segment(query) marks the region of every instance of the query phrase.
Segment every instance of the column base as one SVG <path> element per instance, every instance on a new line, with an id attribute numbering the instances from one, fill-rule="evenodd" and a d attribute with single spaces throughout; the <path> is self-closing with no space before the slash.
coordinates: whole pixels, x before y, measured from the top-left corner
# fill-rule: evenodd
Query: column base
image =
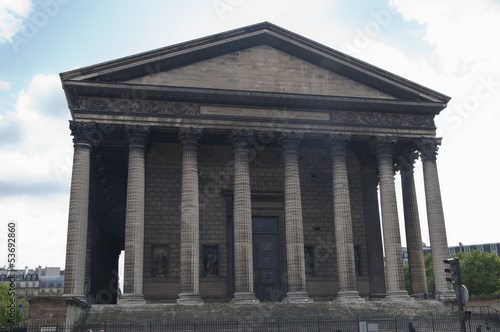
<path id="1" fill-rule="evenodd" d="M 141 305 L 145 305 L 146 303 L 145 298 L 144 300 L 144 295 L 139 293 L 127 293 L 129 294 L 124 294 L 119 298 L 118 303 L 119 305 L 128 306 Z"/>
<path id="2" fill-rule="evenodd" d="M 371 293 L 369 296 L 370 301 L 379 301 L 384 300 L 387 294 L 385 293 Z"/>
<path id="3" fill-rule="evenodd" d="M 182 305 L 202 305 L 205 303 L 204 302 L 201 298 L 200 294 L 196 293 L 181 293 L 180 292 L 179 297 L 177 300 L 177 304 Z"/>
<path id="4" fill-rule="evenodd" d="M 256 304 L 260 303 L 260 300 L 256 298 L 254 293 L 252 292 L 238 292 L 234 293 L 233 298 L 231 301 L 232 304 Z"/>
<path id="5" fill-rule="evenodd" d="M 425 293 L 414 293 L 410 295 L 411 297 L 416 299 L 417 300 L 422 300 L 427 299 L 424 297 L 426 297 Z"/>
<path id="6" fill-rule="evenodd" d="M 338 291 L 336 300 L 343 303 L 351 303 L 356 302 L 354 303 L 364 302 L 364 299 L 361 298 L 358 291 Z"/>
<path id="7" fill-rule="evenodd" d="M 307 292 L 289 292 L 286 294 L 286 298 L 282 301 L 285 303 L 303 304 L 314 303 L 313 299 L 308 296 Z"/>
<path id="8" fill-rule="evenodd" d="M 388 291 L 386 296 L 385 299 L 385 300 L 389 301 L 393 301 L 410 300 L 410 296 L 408 294 L 406 290 L 398 290 L 396 291 Z"/>

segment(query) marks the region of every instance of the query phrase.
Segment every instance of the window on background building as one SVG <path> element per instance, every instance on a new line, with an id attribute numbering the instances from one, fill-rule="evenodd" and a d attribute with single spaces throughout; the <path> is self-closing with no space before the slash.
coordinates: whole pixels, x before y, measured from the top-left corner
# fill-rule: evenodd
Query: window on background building
<path id="1" fill-rule="evenodd" d="M 470 246 L 466 246 L 465 248 L 464 246 L 464 252 L 470 252 Z"/>
<path id="2" fill-rule="evenodd" d="M 27 281 L 25 284 L 26 289 L 28 286 L 29 288 L 29 283 Z"/>
<path id="3" fill-rule="evenodd" d="M 455 254 L 455 248 L 449 248 L 449 253 L 450 255 Z"/>
<path id="4" fill-rule="evenodd" d="M 19 288 L 20 288 L 20 283 L 16 283 L 16 287 Z"/>
<path id="5" fill-rule="evenodd" d="M 492 244 L 491 246 L 490 244 L 490 250 L 493 254 L 493 252 L 496 253 L 497 253 L 497 246 L 496 244 Z"/>
<path id="6" fill-rule="evenodd" d="M 478 245 L 477 248 L 477 250 L 483 252 L 484 250 L 483 245 Z"/>

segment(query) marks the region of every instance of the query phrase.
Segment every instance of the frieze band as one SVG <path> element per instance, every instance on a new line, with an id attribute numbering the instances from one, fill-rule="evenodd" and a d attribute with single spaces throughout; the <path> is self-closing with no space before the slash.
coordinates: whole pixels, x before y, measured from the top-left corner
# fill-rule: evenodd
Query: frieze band
<path id="1" fill-rule="evenodd" d="M 124 98 L 99 98 L 79 97 L 75 106 L 76 110 L 105 112 L 127 114 L 144 114 L 195 115 L 200 115 L 200 107 L 198 104 L 188 103 Z M 435 128 L 433 116 L 429 115 L 407 114 L 390 114 L 374 112 L 346 111 L 332 111 L 330 121 L 334 124 L 391 126 L 402 127 L 410 127 Z M 288 112 L 293 114 L 293 111 Z"/>
<path id="2" fill-rule="evenodd" d="M 152 114 L 186 115 L 194 115 L 199 113 L 199 105 L 191 103 L 170 102 L 149 100 L 122 98 L 97 98 L 79 97 L 77 101 L 76 109 L 91 111 L 104 111 L 114 113 Z"/>
<path id="3" fill-rule="evenodd" d="M 388 114 L 372 112 L 337 111 L 332 112 L 331 121 L 334 123 L 345 124 L 368 125 L 394 126 L 435 128 L 433 117 L 428 115 L 400 114 Z"/>

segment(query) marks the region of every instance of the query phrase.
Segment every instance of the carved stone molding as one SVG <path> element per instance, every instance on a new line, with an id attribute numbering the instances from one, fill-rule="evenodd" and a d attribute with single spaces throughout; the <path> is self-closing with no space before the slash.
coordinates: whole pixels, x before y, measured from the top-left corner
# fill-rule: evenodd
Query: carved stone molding
<path id="1" fill-rule="evenodd" d="M 412 175 L 413 173 L 414 165 L 419 156 L 417 152 L 413 150 L 409 150 L 407 151 L 402 153 L 397 156 L 396 165 L 397 168 L 400 172 L 402 177 L 407 177 Z"/>
<path id="2" fill-rule="evenodd" d="M 97 145 L 98 141 L 93 138 L 93 134 L 97 129 L 96 123 L 88 123 L 82 122 L 70 121 L 69 127 L 71 131 L 71 134 L 73 137 L 74 146 L 77 147 L 80 145 L 89 145 L 87 146 Z"/>
<path id="3" fill-rule="evenodd" d="M 414 142 L 416 146 L 418 151 L 420 152 L 422 159 L 422 160 L 431 159 L 436 159 L 438 153 L 437 153 L 442 141 L 442 138 L 433 138 L 421 137 L 423 138 L 416 139 Z"/>
<path id="4" fill-rule="evenodd" d="M 293 153 L 298 154 L 299 149 L 299 145 L 303 137 L 303 133 L 293 131 L 291 132 L 281 132 L 278 138 L 278 141 L 281 146 L 284 153 Z"/>
<path id="5" fill-rule="evenodd" d="M 203 132 L 203 128 L 183 127 L 182 126 L 179 130 L 178 137 L 179 140 L 182 144 L 182 148 L 185 149 L 193 149 L 197 150 L 198 149 L 200 140 Z"/>
<path id="6" fill-rule="evenodd" d="M 137 147 L 141 148 L 145 148 L 146 145 L 148 141 L 150 132 L 150 126 L 132 125 L 127 125 L 126 128 L 126 133 L 129 143 L 129 148 Z"/>
<path id="7" fill-rule="evenodd" d="M 125 98 L 113 98 L 79 97 L 76 103 L 75 108 L 80 110 L 105 112 L 125 114 L 129 113 L 140 114 L 159 114 L 182 115 L 193 115 L 198 114 L 199 107 L 200 106 L 192 103 L 186 103 L 162 101 Z"/>
<path id="8" fill-rule="evenodd" d="M 378 157 L 390 157 L 392 158 L 394 148 L 397 141 L 397 138 L 392 136 L 376 136 L 371 138 L 370 143 L 371 146 L 374 151 Z"/>
<path id="9" fill-rule="evenodd" d="M 434 128 L 435 126 L 434 121 L 432 116 L 426 115 L 404 114 L 391 114 L 372 112 L 341 111 L 340 111 L 334 111 L 332 114 L 332 122 L 336 123 L 347 124 L 367 125 L 390 126 L 394 126 L 401 127 L 399 126 L 414 127 L 429 127 Z"/>
<path id="10" fill-rule="evenodd" d="M 335 155 L 345 155 L 346 153 L 347 147 L 350 141 L 351 136 L 347 134 L 338 134 L 330 133 L 325 137 L 325 142 L 329 149 L 332 156 Z"/>
<path id="11" fill-rule="evenodd" d="M 230 141 L 233 145 L 235 152 L 248 152 L 248 151 L 254 140 L 254 135 L 253 131 L 249 130 L 232 130 L 230 136 L 229 134 L 229 139 Z"/>

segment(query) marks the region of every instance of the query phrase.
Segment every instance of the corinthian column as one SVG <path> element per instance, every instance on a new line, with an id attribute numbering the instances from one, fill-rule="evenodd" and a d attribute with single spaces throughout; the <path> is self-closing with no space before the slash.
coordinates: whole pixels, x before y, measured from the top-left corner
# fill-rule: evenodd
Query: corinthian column
<path id="1" fill-rule="evenodd" d="M 421 154 L 423 166 L 425 194 L 426 198 L 427 215 L 430 241 L 431 243 L 433 270 L 436 290 L 443 293 L 454 294 L 451 288 L 451 284 L 448 284 L 445 279 L 447 274 L 444 272 L 445 266 L 443 260 L 449 257 L 445 223 L 438 174 L 436 161 L 437 153 L 441 140 L 440 138 L 422 138 L 415 141 L 417 147 Z"/>
<path id="2" fill-rule="evenodd" d="M 382 298 L 386 296 L 386 283 L 384 262 L 382 238 L 380 223 L 379 201 L 377 189 L 378 183 L 376 162 L 373 162 L 372 157 L 362 153 L 360 158 L 362 182 L 362 188 L 365 220 L 367 252 L 368 256 L 368 262 L 370 285 L 370 298 Z"/>
<path id="3" fill-rule="evenodd" d="M 359 301 L 359 294 L 356 288 L 355 257 L 353 241 L 352 222 L 349 188 L 347 168 L 346 153 L 347 145 L 350 140 L 350 136 L 343 134 L 329 134 L 327 141 L 330 151 L 332 162 L 333 186 L 334 219 L 335 227 L 335 234 L 337 257 L 337 265 L 339 285 L 339 291 L 337 295 L 340 301 Z"/>
<path id="4" fill-rule="evenodd" d="M 202 134 L 202 128 L 180 128 L 178 137 L 182 144 L 183 165 L 182 163 L 182 186 L 181 209 L 181 290 L 177 303 L 190 305 L 193 304 L 203 304 L 199 291 L 199 196 L 198 173 L 198 153 L 199 141 Z"/>
<path id="5" fill-rule="evenodd" d="M 76 297 L 81 300 L 86 301 L 84 290 L 88 224 L 89 202 L 90 168 L 90 157 L 92 148 L 91 133 L 97 125 L 78 122 L 70 121 L 70 129 L 73 136 L 74 150 L 69 211 L 66 258 L 64 296 L 69 297 Z"/>
<path id="6" fill-rule="evenodd" d="M 150 130 L 149 126 L 126 126 L 126 132 L 129 143 L 129 156 L 126 207 L 125 234 L 125 253 L 124 276 L 124 293 L 120 300 L 120 304 L 126 305 L 131 304 L 145 304 L 143 292 L 143 270 L 144 248 L 144 215 L 145 193 L 145 149 Z"/>
<path id="7" fill-rule="evenodd" d="M 234 151 L 234 257 L 235 279 L 235 293 L 231 303 L 240 304 L 251 304 L 260 302 L 254 295 L 253 281 L 253 264 L 252 231 L 251 196 L 250 187 L 249 164 L 248 156 L 249 152 L 250 144 L 253 138 L 253 132 L 242 130 L 233 130 L 230 136 Z"/>
<path id="8" fill-rule="evenodd" d="M 427 286 L 425 267 L 419 216 L 413 169 L 414 162 L 418 156 L 414 151 L 410 151 L 406 157 L 401 156 L 399 166 L 401 177 L 403 201 L 408 260 L 410 277 L 411 288 L 413 297 L 419 297 L 423 298 L 428 291 Z"/>
<path id="9" fill-rule="evenodd" d="M 286 240 L 287 264 L 288 288 L 287 296 L 285 301 L 291 303 L 312 303 L 306 291 L 305 280 L 305 269 L 302 214 L 301 195 L 298 154 L 300 141 L 303 133 L 289 132 L 287 133 L 282 133 L 279 139 L 283 151 L 284 161 L 285 226 Z"/>
<path id="10" fill-rule="evenodd" d="M 405 288 L 404 275 L 402 261 L 402 253 L 397 205 L 394 178 L 394 165 L 392 155 L 393 149 L 397 138 L 388 136 L 381 136 L 374 138 L 371 142 L 377 156 L 378 164 L 380 187 L 381 205 L 383 236 L 386 261 L 387 283 L 387 294 L 386 299 L 394 299 L 409 298 Z"/>

